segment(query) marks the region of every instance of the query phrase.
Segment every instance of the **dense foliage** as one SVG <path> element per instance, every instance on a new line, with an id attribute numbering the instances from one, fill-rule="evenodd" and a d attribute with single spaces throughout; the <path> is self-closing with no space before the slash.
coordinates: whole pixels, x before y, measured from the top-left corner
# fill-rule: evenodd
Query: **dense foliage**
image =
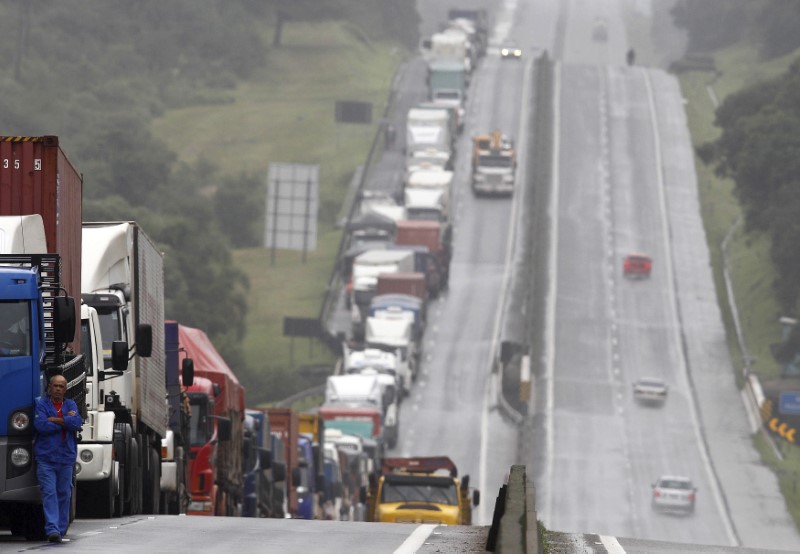
<path id="1" fill-rule="evenodd" d="M 767 59 L 789 53 L 800 47 L 800 35 L 797 31 L 800 26 L 800 3 L 795 0 L 679 0 L 673 11 L 675 23 L 680 27 L 687 29 L 689 37 L 689 51 L 704 52 L 731 45 L 745 37 L 759 44 L 762 56 Z"/>
<path id="2" fill-rule="evenodd" d="M 84 177 L 84 220 L 138 220 L 166 253 L 167 317 L 206 330 L 230 364 L 239 367 L 248 282 L 233 266 L 229 247 L 258 244 L 262 202 L 255 201 L 264 179 L 251 175 L 221 175 L 215 167 L 202 162 L 190 167 L 178 162 L 174 150 L 154 138 L 149 127 L 153 119 L 171 108 L 232 102 L 229 91 L 263 65 L 270 45 L 263 40 L 274 29 L 278 11 L 286 11 L 289 25 L 292 21 L 351 17 L 367 37 L 390 38 L 415 45 L 417 18 L 413 0 L 164 0 L 0 0 L 0 105 L 0 135 L 58 135 L 67 154 Z"/>
<path id="3" fill-rule="evenodd" d="M 800 194 L 800 99 L 800 59 L 781 77 L 744 90 L 727 98 L 717 111 L 715 122 L 722 130 L 720 138 L 701 147 L 697 152 L 706 163 L 713 163 L 718 175 L 734 179 L 737 194 L 741 201 L 749 228 L 767 231 L 771 238 L 771 255 L 779 273 L 775 285 L 779 301 L 787 313 L 796 313 L 800 296 Z"/>

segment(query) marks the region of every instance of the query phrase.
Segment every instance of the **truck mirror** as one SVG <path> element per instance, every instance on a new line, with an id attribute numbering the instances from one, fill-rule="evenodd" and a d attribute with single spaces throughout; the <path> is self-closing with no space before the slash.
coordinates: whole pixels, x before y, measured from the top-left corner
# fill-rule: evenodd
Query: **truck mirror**
<path id="1" fill-rule="evenodd" d="M 59 296 L 54 299 L 53 311 L 54 323 L 54 333 L 55 341 L 59 343 L 68 343 L 74 340 L 76 327 L 76 314 L 74 298 L 67 296 Z"/>
<path id="2" fill-rule="evenodd" d="M 367 489 L 364 485 L 359 488 L 359 502 L 363 504 L 366 504 L 367 500 Z"/>
<path id="3" fill-rule="evenodd" d="M 150 357 L 152 353 L 152 328 L 150 324 L 138 324 L 136 328 L 136 353 L 142 357 Z"/>
<path id="4" fill-rule="evenodd" d="M 263 448 L 258 448 L 258 454 L 259 464 L 262 470 L 272 467 L 272 454 L 270 450 Z"/>
<path id="5" fill-rule="evenodd" d="M 228 418 L 219 416 L 215 416 L 217 423 L 217 428 L 218 440 L 223 442 L 231 440 L 232 430 L 232 421 Z"/>
<path id="6" fill-rule="evenodd" d="M 478 506 L 480 501 L 480 494 L 479 490 L 474 490 L 473 492 L 473 496 L 472 500 L 474 506 Z"/>
<path id="7" fill-rule="evenodd" d="M 302 482 L 301 471 L 300 467 L 296 467 L 292 468 L 291 476 L 292 480 L 292 485 L 296 487 L 298 483 Z"/>
<path id="8" fill-rule="evenodd" d="M 221 389 L 218 383 L 213 383 L 212 387 L 214 394 L 215 397 L 218 397 L 221 393 Z"/>
<path id="9" fill-rule="evenodd" d="M 462 478 L 460 486 L 462 490 L 466 490 L 469 488 L 470 476 L 466 475 Z"/>
<path id="10" fill-rule="evenodd" d="M 181 377 L 183 386 L 189 387 L 193 385 L 194 372 L 193 361 L 191 358 L 185 358 L 182 362 L 182 373 Z"/>
<path id="11" fill-rule="evenodd" d="M 272 461 L 272 472 L 273 482 L 282 482 L 286 480 L 286 465 L 282 462 L 278 462 Z"/>
<path id="12" fill-rule="evenodd" d="M 128 359 L 128 346 L 126 341 L 112 341 L 112 352 L 111 359 L 113 371 L 123 371 L 127 369 Z"/>

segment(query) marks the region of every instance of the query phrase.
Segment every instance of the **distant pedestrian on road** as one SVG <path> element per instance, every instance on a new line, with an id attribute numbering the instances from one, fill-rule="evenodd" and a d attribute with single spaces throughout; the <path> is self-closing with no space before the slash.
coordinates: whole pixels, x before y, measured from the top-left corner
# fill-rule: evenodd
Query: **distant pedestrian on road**
<path id="1" fill-rule="evenodd" d="M 46 396 L 39 398 L 36 403 L 34 423 L 35 431 L 34 453 L 45 521 L 45 532 L 49 542 L 60 543 L 68 530 L 74 467 L 77 449 L 77 434 L 83 423 L 76 404 L 73 400 L 65 398 L 67 387 L 66 378 L 60 374 L 50 378 Z"/>
<path id="2" fill-rule="evenodd" d="M 635 52 L 633 48 L 632 48 L 628 50 L 627 55 L 627 61 L 628 65 L 633 65 L 635 62 L 635 56 L 636 58 Z"/>

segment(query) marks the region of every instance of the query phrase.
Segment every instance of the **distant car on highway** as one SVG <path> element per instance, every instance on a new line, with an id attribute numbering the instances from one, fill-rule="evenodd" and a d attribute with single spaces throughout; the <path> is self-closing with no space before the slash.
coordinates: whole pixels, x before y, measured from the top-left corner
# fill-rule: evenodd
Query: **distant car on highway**
<path id="1" fill-rule="evenodd" d="M 667 475 L 662 476 L 652 485 L 653 493 L 651 504 L 654 510 L 677 511 L 689 513 L 693 513 L 695 508 L 696 490 L 690 478 L 681 476 Z"/>
<path id="2" fill-rule="evenodd" d="M 608 37 L 608 32 L 606 20 L 602 18 L 598 17 L 594 21 L 592 29 L 592 38 L 594 41 L 603 42 L 607 41 Z"/>
<path id="3" fill-rule="evenodd" d="M 663 404 L 667 397 L 668 387 L 662 379 L 653 377 L 642 377 L 633 383 L 633 393 L 635 400 L 642 403 L 649 404 Z"/>
<path id="4" fill-rule="evenodd" d="M 517 46 L 513 44 L 505 44 L 500 48 L 501 59 L 521 59 L 522 53 L 522 49 Z"/>
<path id="5" fill-rule="evenodd" d="M 623 263 L 623 273 L 625 277 L 638 278 L 646 278 L 650 276 L 652 265 L 652 261 L 650 257 L 644 254 L 637 253 L 633 253 L 625 256 Z"/>

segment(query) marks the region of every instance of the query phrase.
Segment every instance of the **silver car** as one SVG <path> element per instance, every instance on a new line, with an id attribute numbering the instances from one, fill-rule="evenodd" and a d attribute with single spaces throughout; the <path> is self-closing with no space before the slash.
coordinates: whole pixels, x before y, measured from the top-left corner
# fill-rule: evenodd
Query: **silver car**
<path id="1" fill-rule="evenodd" d="M 652 507 L 656 510 L 664 510 L 679 511 L 693 514 L 695 506 L 696 490 L 691 480 L 687 477 L 668 475 L 663 475 L 652 486 Z"/>
<path id="2" fill-rule="evenodd" d="M 667 399 L 668 387 L 662 379 L 653 377 L 642 377 L 633 383 L 633 393 L 634 397 L 638 402 L 650 404 L 661 404 Z"/>

